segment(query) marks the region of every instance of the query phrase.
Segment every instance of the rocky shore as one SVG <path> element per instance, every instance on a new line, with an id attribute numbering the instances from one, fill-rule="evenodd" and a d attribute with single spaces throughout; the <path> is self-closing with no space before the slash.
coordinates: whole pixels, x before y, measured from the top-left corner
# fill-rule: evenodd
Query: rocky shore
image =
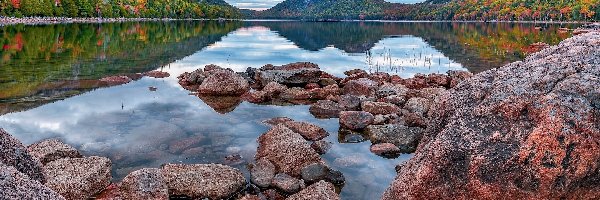
<path id="1" fill-rule="evenodd" d="M 600 33 L 597 26 L 589 26 L 579 35 L 533 54 L 522 61 L 475 75 L 462 71 L 451 71 L 446 74 L 417 75 L 407 79 L 381 72 L 371 73 L 358 69 L 345 72 L 346 77 L 336 77 L 323 71 L 314 63 L 294 63 L 280 66 L 266 65 L 258 69 L 250 68 L 243 73 L 213 65 L 179 75 L 179 84 L 220 113 L 230 112 L 243 101 L 257 104 L 280 105 L 309 105 L 310 113 L 319 118 L 339 118 L 341 142 L 372 141 L 370 152 L 392 158 L 404 153 L 414 153 L 414 157 L 397 167 L 398 175 L 381 199 L 493 199 L 501 197 L 511 199 L 600 199 Z M 323 139 L 330 134 L 318 125 L 282 117 L 263 121 L 270 129 L 257 138 L 258 147 L 253 163 L 247 166 L 250 177 L 245 177 L 241 170 L 221 164 L 165 164 L 158 168 L 146 168 L 132 172 L 119 183 L 112 182 L 111 159 L 94 156 L 84 156 L 76 149 L 55 139 L 40 141 L 27 147 L 0 128 L 0 197 L 11 199 L 159 199 L 177 198 L 210 199 L 340 199 L 335 187 L 344 187 L 345 175 L 329 167 L 322 157 L 332 145 Z M 106 77 L 102 82 L 111 85 L 128 83 L 133 77 Z M 160 72 L 150 72 L 138 76 L 166 77 L 170 75 Z"/>
<path id="2" fill-rule="evenodd" d="M 161 18 L 81 18 L 59 17 L 24 17 L 20 18 L 12 17 L 0 17 L 0 26 L 19 24 L 32 25 L 60 24 L 69 23 L 102 23 L 125 22 L 130 22 L 137 21 L 135 22 L 146 21 L 164 21 L 187 20 L 197 20 L 195 19 L 183 19 Z"/>

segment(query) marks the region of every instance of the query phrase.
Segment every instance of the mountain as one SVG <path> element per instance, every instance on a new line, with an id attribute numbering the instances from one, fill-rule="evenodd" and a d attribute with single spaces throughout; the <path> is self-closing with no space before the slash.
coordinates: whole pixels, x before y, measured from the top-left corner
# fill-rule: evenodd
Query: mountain
<path id="1" fill-rule="evenodd" d="M 246 15 L 250 18 L 265 18 L 318 20 L 323 19 L 378 19 L 401 20 L 471 20 L 488 21 L 492 20 L 515 21 L 548 21 L 552 20 L 565 21 L 600 21 L 600 0 L 577 0 L 561 1 L 539 0 L 427 0 L 421 3 L 413 4 L 390 3 L 383 0 L 287 0 L 267 10 Z"/>
<path id="2" fill-rule="evenodd" d="M 374 19 L 381 18 L 385 7 L 391 4 L 383 0 L 286 0 L 267 10 L 256 13 L 256 18 L 272 18 L 295 19 L 306 19 L 310 20 L 329 19 Z"/>

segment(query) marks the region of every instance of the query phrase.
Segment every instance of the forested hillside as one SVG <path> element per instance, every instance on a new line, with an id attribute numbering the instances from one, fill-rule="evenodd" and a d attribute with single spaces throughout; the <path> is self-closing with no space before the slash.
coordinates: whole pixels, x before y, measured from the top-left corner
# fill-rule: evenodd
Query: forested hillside
<path id="1" fill-rule="evenodd" d="M 486 21 L 495 20 L 534 20 L 587 21 L 600 20 L 600 0 L 430 0 L 416 4 L 408 4 L 390 3 L 383 0 L 287 0 L 272 8 L 249 16 L 253 18 L 318 19 L 381 19 L 404 20 L 482 20 Z"/>
<path id="2" fill-rule="evenodd" d="M 260 18 L 307 19 L 378 19 L 383 17 L 385 7 L 391 4 L 382 0 L 288 0 L 278 4 L 272 8 L 262 12 L 258 12 L 255 17 Z"/>
<path id="3" fill-rule="evenodd" d="M 600 20 L 600 0 L 431 0 L 420 4 L 412 5 L 395 4 L 390 8 L 385 10 L 384 19 L 411 19 L 434 20 L 537 20 L 583 21 Z"/>
<path id="4" fill-rule="evenodd" d="M 68 17 L 125 17 L 129 18 L 134 17 L 159 18 L 239 18 L 241 15 L 238 9 L 228 4 L 221 0 L 204 0 L 199 2 L 192 0 L 0 0 L 0 15 L 17 17 L 28 16 L 42 16 L 51 17 L 55 16 Z"/>

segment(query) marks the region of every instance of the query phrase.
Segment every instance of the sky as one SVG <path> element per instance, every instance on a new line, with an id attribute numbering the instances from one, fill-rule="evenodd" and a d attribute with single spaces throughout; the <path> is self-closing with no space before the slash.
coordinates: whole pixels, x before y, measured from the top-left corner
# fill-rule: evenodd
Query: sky
<path id="1" fill-rule="evenodd" d="M 224 0 L 230 4 L 239 8 L 247 9 L 260 10 L 264 10 L 270 8 L 283 1 L 284 0 Z M 387 0 L 388 2 L 399 3 L 415 3 L 422 2 L 425 0 Z"/>

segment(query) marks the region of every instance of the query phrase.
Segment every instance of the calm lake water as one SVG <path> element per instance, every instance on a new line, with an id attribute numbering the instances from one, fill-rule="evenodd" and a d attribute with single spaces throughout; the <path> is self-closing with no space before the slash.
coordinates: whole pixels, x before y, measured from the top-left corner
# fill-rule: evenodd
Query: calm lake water
<path id="1" fill-rule="evenodd" d="M 257 147 L 256 138 L 269 129 L 260 122 L 269 118 L 286 116 L 299 121 L 307 121 L 323 127 L 331 133 L 327 140 L 334 144 L 332 149 L 323 156 L 330 167 L 344 172 L 347 182 L 341 190 L 342 199 L 378 199 L 394 177 L 396 165 L 410 158 L 407 154 L 393 160 L 377 156 L 369 152 L 370 142 L 354 143 L 343 143 L 343 135 L 338 135 L 338 119 L 317 119 L 308 112 L 308 106 L 269 106 L 234 101 L 235 110 L 222 115 L 210 107 L 211 101 L 193 96 L 178 85 L 176 76 L 212 63 L 244 72 L 247 67 L 260 67 L 268 63 L 277 65 L 303 61 L 318 63 L 323 70 L 341 77 L 344 71 L 357 68 L 373 71 L 382 71 L 409 77 L 417 73 L 444 73 L 449 70 L 466 70 L 476 73 L 522 59 L 526 56 L 529 45 L 536 42 L 555 44 L 568 37 L 571 33 L 558 31 L 560 27 L 574 28 L 578 25 L 568 24 L 405 23 L 361 22 L 322 23 L 257 21 L 239 22 L 223 22 L 179 21 L 174 22 L 160 22 L 26 26 L 21 25 L 0 27 L 0 126 L 28 145 L 46 138 L 59 138 L 81 150 L 84 154 L 107 156 L 113 161 L 113 173 L 115 180 L 119 180 L 132 171 L 146 167 L 158 167 L 165 163 L 225 163 L 246 171 L 246 164 L 252 161 Z M 98 79 L 109 76 L 140 73 L 157 69 L 171 73 L 171 77 L 160 79 L 146 77 L 128 84 L 104 88 Z M 242 155 L 242 161 L 233 163 L 224 158 L 230 155 Z M 150 91 L 148 87 L 156 87 L 157 91 Z"/>

